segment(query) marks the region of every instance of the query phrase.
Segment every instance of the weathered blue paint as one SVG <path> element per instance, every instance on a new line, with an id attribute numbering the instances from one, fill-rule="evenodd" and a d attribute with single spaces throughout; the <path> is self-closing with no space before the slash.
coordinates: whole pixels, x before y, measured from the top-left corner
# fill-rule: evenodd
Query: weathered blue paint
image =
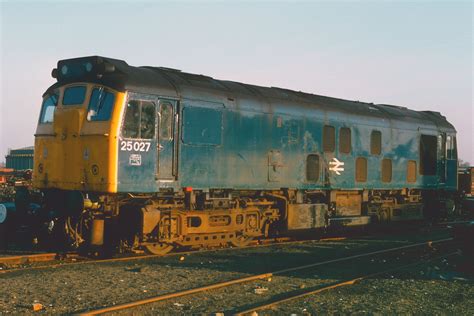
<path id="1" fill-rule="evenodd" d="M 257 190 L 286 188 L 305 189 L 397 189 L 401 188 L 456 189 L 455 163 L 446 162 L 446 181 L 442 181 L 440 171 L 435 176 L 424 176 L 417 172 L 416 183 L 407 183 L 407 164 L 410 159 L 416 161 L 418 172 L 420 165 L 419 147 L 421 134 L 437 136 L 443 134 L 454 136 L 456 131 L 448 123 L 439 125 L 436 120 L 443 120 L 440 116 L 433 118 L 433 113 L 415 112 L 397 107 L 365 104 L 335 99 L 321 99 L 321 104 L 316 97 L 310 104 L 307 99 L 297 99 L 292 91 L 247 86 L 254 94 L 239 92 L 243 89 L 240 84 L 225 82 L 228 91 L 219 86 L 206 84 L 207 77 L 200 78 L 202 87 L 194 86 L 178 79 L 181 73 L 167 72 L 179 86 L 176 95 L 161 93 L 152 94 L 136 87 L 141 98 L 152 100 L 158 105 L 161 100 L 176 100 L 177 119 L 174 139 L 163 152 L 151 151 L 142 155 L 142 165 L 138 167 L 129 165 L 130 152 L 119 154 L 118 192 L 155 192 L 162 188 L 173 188 L 177 190 L 184 187 L 205 190 L 216 188 L 225 189 L 253 189 Z M 309 154 L 320 155 L 320 177 L 318 182 L 309 182 L 306 178 L 306 159 Z M 327 153 L 322 151 L 322 132 L 324 124 L 335 127 L 335 152 Z M 339 153 L 339 135 L 341 127 L 350 127 L 352 148 L 349 154 Z M 357 157 L 366 157 L 368 166 L 367 182 L 355 182 L 355 164 Z M 376 156 L 370 154 L 370 135 L 373 130 L 381 131 L 382 135 L 382 153 Z M 381 166 L 383 158 L 392 159 L 392 181 L 388 183 L 381 182 Z M 344 171 L 339 175 L 329 169 L 334 158 L 344 163 Z M 158 176 L 157 170 L 167 173 L 163 168 L 174 168 L 173 177 L 165 179 Z M 152 146 L 163 146 L 157 135 L 152 141 Z M 260 90 L 266 96 L 259 97 Z M 170 164 L 172 158 L 177 165 Z M 160 91 L 157 85 L 153 91 Z M 445 159 L 439 155 L 438 160 Z M 167 159 L 167 163 L 159 164 Z"/>
<path id="2" fill-rule="evenodd" d="M 208 101 L 185 99 L 180 104 L 180 112 L 178 151 L 178 175 L 176 182 L 164 184 L 150 176 L 157 166 L 152 164 L 153 158 L 148 159 L 141 171 L 132 172 L 133 168 L 126 166 L 126 159 L 121 160 L 122 174 L 130 174 L 126 181 L 120 177 L 120 190 L 148 192 L 156 191 L 160 187 L 189 187 L 206 190 L 211 188 L 262 189 L 296 188 L 301 189 L 384 189 L 407 188 L 456 188 L 455 173 L 448 171 L 449 182 L 440 183 L 440 175 L 424 176 L 417 174 L 417 183 L 407 183 L 407 160 L 415 160 L 419 169 L 419 138 L 421 133 L 417 127 L 404 122 L 367 119 L 358 115 L 319 110 L 316 105 L 312 112 L 295 104 L 260 104 L 250 99 L 251 106 L 244 100 L 225 100 L 213 98 Z M 321 158 L 320 181 L 313 183 L 306 181 L 306 158 L 308 154 L 318 154 Z M 336 149 L 334 153 L 322 153 L 322 130 L 324 125 L 334 126 L 336 133 Z M 351 127 L 352 149 L 349 154 L 339 153 L 339 135 L 341 127 Z M 355 161 L 357 157 L 366 157 L 368 164 L 367 182 L 360 183 L 355 181 Z M 370 135 L 373 129 L 382 132 L 382 154 L 375 156 L 370 154 Z M 388 183 L 381 182 L 381 165 L 384 158 L 392 159 L 392 181 Z M 334 157 L 344 163 L 344 171 L 339 175 L 329 169 Z M 440 131 L 434 126 L 427 123 L 422 132 L 437 135 Z M 448 169 L 453 170 L 453 164 L 448 162 Z"/>
<path id="3" fill-rule="evenodd" d="M 129 151 L 124 151 L 119 148 L 118 161 L 118 192 L 154 192 L 157 190 L 156 183 L 156 172 L 157 150 L 157 144 L 156 140 L 143 140 L 119 138 L 119 142 L 126 141 L 138 142 L 142 141 L 150 143 L 150 150 L 147 152 L 142 152 L 133 150 Z"/>
<path id="4" fill-rule="evenodd" d="M 381 122 L 360 124 L 361 119 L 354 115 L 316 111 L 306 116 L 299 115 L 297 108 L 287 107 L 295 111 L 291 113 L 260 113 L 244 111 L 228 107 L 224 110 L 224 138 L 221 146 L 194 147 L 181 143 L 180 176 L 181 186 L 188 186 L 200 189 L 213 188 L 269 189 L 285 187 L 307 189 L 339 188 L 344 189 L 385 189 L 405 187 L 410 188 L 434 188 L 439 186 L 438 176 L 417 176 L 417 182 L 410 184 L 406 182 L 408 160 L 419 161 L 419 132 L 410 125 L 411 129 L 398 128 L 389 122 Z M 306 174 L 306 156 L 311 153 L 318 153 L 322 159 L 321 177 L 319 183 L 308 183 L 305 178 Z M 322 153 L 322 127 L 326 124 L 336 127 L 336 151 L 332 153 Z M 339 131 L 340 127 L 352 127 L 352 150 L 350 154 L 339 153 Z M 356 157 L 366 157 L 368 161 L 368 180 L 364 183 L 355 183 L 355 161 Z M 382 132 L 382 154 L 378 156 L 370 155 L 370 134 L 374 128 Z M 392 158 L 392 180 L 389 184 L 381 182 L 381 163 L 383 158 Z M 329 163 L 334 157 L 343 162 L 345 171 L 338 175 L 329 170 Z M 279 151 L 280 157 L 276 164 L 278 176 L 272 176 L 275 167 L 269 165 L 270 151 Z"/>
<path id="5" fill-rule="evenodd" d="M 158 124 L 157 135 L 158 148 L 157 155 L 157 167 L 156 169 L 157 179 L 164 180 L 173 180 L 177 171 L 175 167 L 175 142 L 178 138 L 176 117 L 177 103 L 175 100 L 167 100 L 160 98 L 158 111 L 160 115 L 156 115 Z M 165 109 L 169 108 L 171 108 L 170 113 L 166 113 Z M 169 131 L 165 131 L 169 128 Z"/>
<path id="6" fill-rule="evenodd" d="M 158 134 L 158 125 L 155 121 L 155 136 L 151 139 L 126 138 L 122 136 L 118 139 L 118 183 L 117 188 L 118 192 L 153 192 L 157 190 L 156 181 L 158 150 L 157 136 Z M 159 100 L 156 96 L 133 93 L 128 93 L 128 100 L 143 100 L 152 102 L 158 111 Z M 143 142 L 146 146 L 134 146 Z M 132 144 L 127 149 L 127 143 Z M 126 109 L 124 108 L 124 114 Z"/>

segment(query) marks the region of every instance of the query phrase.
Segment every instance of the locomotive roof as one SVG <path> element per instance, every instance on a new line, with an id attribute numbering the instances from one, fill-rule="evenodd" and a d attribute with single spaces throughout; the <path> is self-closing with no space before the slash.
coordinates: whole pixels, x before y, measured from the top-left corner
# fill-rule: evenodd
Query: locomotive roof
<path id="1" fill-rule="evenodd" d="M 208 76 L 193 74 L 170 68 L 145 66 L 137 67 L 128 65 L 125 61 L 97 56 L 91 56 L 58 61 L 58 68 L 53 70 L 53 75 L 58 81 L 47 90 L 50 91 L 64 84 L 75 82 L 91 82 L 105 85 L 120 91 L 128 90 L 132 91 L 178 97 L 183 97 L 183 90 L 203 90 L 232 98 L 240 96 L 244 96 L 270 103 L 283 100 L 289 103 L 299 103 L 306 106 L 316 106 L 335 111 L 340 111 L 359 115 L 400 120 L 407 120 L 423 123 L 430 121 L 436 126 L 454 130 L 453 126 L 439 112 L 427 111 L 416 111 L 398 106 L 346 100 L 275 87 L 266 87 L 225 80 L 218 80 Z M 72 74 L 62 73 L 64 66 L 69 69 Z M 89 67 L 88 71 L 84 70 Z"/>

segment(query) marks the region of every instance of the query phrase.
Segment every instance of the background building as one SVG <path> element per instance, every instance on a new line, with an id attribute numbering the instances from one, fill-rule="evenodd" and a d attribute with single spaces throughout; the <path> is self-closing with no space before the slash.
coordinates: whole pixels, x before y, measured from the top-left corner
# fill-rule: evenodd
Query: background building
<path id="1" fill-rule="evenodd" d="M 33 169 L 34 146 L 29 146 L 31 147 L 26 147 L 18 149 L 10 149 L 6 157 L 6 168 L 10 168 L 16 170 L 22 170 Z"/>

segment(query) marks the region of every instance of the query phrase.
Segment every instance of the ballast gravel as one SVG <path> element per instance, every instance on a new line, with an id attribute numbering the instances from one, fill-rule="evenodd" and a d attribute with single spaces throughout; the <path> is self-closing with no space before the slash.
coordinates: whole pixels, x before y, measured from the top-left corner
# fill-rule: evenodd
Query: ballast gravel
<path id="1" fill-rule="evenodd" d="M 385 236 L 321 242 L 311 241 L 302 243 L 274 245 L 260 248 L 234 249 L 131 261 L 72 265 L 0 274 L 0 314 L 71 314 L 132 301 L 250 275 L 272 271 L 288 267 L 342 257 L 385 248 L 401 246 L 418 241 L 434 239 L 450 236 L 448 232 L 418 232 L 401 236 Z M 356 313 L 360 311 L 364 314 L 405 312 L 410 313 L 440 313 L 445 308 L 447 312 L 472 313 L 473 284 L 472 279 L 454 279 L 450 280 L 418 278 L 407 279 L 395 277 L 364 281 L 357 285 L 321 294 L 317 298 L 280 306 L 276 309 L 261 312 L 283 314 Z M 298 291 L 336 281 L 351 274 L 351 264 L 346 262 L 328 269 L 313 270 L 310 274 L 298 273 L 245 284 L 236 292 L 234 287 L 165 302 L 147 305 L 119 314 L 170 314 L 215 313 L 235 311 L 251 302 L 271 298 L 283 289 L 291 288 Z M 411 304 L 416 301 L 423 307 L 403 308 L 397 302 L 406 302 Z M 404 286 L 408 291 L 401 291 Z M 40 309 L 34 311 L 35 306 Z"/>

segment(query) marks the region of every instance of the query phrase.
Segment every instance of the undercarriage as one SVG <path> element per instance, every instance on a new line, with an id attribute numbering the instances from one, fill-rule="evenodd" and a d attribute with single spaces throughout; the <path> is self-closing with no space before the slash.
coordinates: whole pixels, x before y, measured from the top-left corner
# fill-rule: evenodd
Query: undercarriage
<path id="1" fill-rule="evenodd" d="M 165 254 L 176 248 L 200 248 L 231 245 L 238 247 L 246 246 L 256 239 L 281 236 L 293 232 L 311 230 L 324 231 L 333 227 L 363 226 L 373 223 L 386 223 L 400 221 L 415 221 L 434 216 L 429 211 L 430 203 L 425 203 L 421 190 L 383 190 L 344 191 L 340 190 L 326 191 L 307 191 L 283 189 L 278 191 L 257 191 L 211 190 L 207 192 L 187 190 L 180 192 L 165 191 L 154 194 L 111 194 L 105 195 L 75 191 L 52 190 L 44 193 L 43 214 L 49 214 L 47 227 L 51 238 L 65 237 L 65 245 L 90 252 L 107 250 L 113 252 L 139 252 L 146 251 L 153 254 Z"/>

